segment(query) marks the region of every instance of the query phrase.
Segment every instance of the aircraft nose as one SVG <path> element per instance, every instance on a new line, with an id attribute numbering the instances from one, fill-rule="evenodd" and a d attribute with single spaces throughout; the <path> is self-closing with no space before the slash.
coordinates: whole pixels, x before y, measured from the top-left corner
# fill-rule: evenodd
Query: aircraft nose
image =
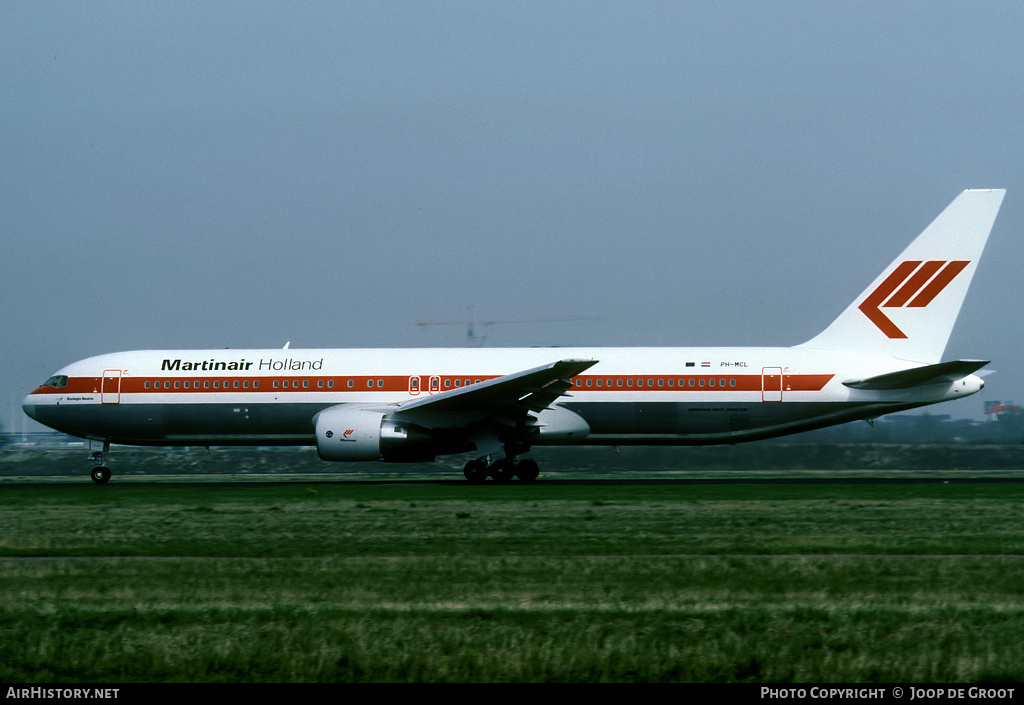
<path id="1" fill-rule="evenodd" d="M 36 414 L 36 404 L 31 394 L 26 396 L 22 403 L 22 408 L 25 414 L 34 420 L 38 420 Z"/>

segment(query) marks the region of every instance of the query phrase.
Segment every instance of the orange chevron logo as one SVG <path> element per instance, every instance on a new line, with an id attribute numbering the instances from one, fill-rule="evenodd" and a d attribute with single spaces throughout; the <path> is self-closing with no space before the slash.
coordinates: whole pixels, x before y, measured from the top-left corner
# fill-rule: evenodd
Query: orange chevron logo
<path id="1" fill-rule="evenodd" d="M 859 310 L 886 335 L 893 340 L 909 337 L 882 312 L 880 308 L 923 308 L 928 306 L 970 263 L 969 261 L 904 261 L 858 306 Z"/>

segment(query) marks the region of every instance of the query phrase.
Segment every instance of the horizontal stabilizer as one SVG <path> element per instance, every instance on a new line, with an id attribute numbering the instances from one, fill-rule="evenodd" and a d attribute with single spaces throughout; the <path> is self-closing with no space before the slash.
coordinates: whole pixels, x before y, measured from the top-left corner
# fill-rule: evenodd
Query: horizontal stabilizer
<path id="1" fill-rule="evenodd" d="M 843 385 L 856 389 L 873 390 L 883 390 L 904 389 L 932 384 L 951 383 L 974 373 L 990 361 L 977 360 L 956 360 L 913 368 L 862 379 L 844 380 Z"/>

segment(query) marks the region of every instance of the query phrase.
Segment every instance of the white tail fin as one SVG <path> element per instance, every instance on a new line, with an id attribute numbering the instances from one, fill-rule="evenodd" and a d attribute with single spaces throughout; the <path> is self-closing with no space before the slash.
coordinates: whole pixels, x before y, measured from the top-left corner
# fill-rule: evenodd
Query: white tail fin
<path id="1" fill-rule="evenodd" d="M 825 331 L 799 347 L 857 351 L 926 363 L 939 362 L 962 304 L 1006 190 L 968 190 L 961 193 L 870 285 Z"/>

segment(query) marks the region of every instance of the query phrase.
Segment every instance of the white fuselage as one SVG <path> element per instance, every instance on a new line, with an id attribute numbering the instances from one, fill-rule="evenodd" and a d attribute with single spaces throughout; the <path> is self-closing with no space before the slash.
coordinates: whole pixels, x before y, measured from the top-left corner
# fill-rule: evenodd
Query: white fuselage
<path id="1" fill-rule="evenodd" d="M 585 419 L 590 434 L 566 442 L 598 444 L 689 444 L 732 443 L 786 434 L 967 396 L 984 386 L 974 374 L 954 382 L 896 390 L 862 390 L 843 385 L 844 380 L 867 377 L 914 365 L 883 358 L 799 348 L 498 348 L 494 349 L 367 349 L 139 351 L 101 355 L 66 366 L 24 400 L 25 412 L 41 422 L 71 435 L 125 444 L 156 445 L 314 445 L 314 417 L 324 409 L 340 405 L 381 407 L 441 394 L 564 358 L 596 360 L 596 364 L 571 380 L 572 387 L 556 404 Z"/>

